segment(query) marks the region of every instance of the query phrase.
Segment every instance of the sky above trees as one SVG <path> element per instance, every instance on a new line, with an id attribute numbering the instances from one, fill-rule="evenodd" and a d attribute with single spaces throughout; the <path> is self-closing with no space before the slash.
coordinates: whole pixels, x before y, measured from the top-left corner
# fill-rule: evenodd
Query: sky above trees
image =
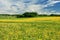
<path id="1" fill-rule="evenodd" d="M 5 13 L 10 14 L 16 14 L 21 13 L 19 14 L 26 12 L 36 12 L 40 14 L 47 13 L 45 14 L 54 13 L 60 13 L 60 0 L 0 0 L 0 15 L 2 13 L 3 14 L 7 14 Z"/>

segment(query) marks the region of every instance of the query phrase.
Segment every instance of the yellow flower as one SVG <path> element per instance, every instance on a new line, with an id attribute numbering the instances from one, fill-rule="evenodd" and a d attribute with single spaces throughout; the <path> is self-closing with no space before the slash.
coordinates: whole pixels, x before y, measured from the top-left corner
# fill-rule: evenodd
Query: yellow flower
<path id="1" fill-rule="evenodd" d="M 39 39 L 37 40 L 41 40 L 43 39 Z"/>

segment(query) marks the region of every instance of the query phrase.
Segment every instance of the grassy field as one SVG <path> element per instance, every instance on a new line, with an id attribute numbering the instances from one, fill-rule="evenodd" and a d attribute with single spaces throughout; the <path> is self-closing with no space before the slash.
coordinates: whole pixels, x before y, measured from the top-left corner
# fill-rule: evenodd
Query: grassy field
<path id="1" fill-rule="evenodd" d="M 35 18 L 28 18 L 14 19 L 0 19 L 0 40 L 60 40 L 60 17 L 37 17 Z"/>

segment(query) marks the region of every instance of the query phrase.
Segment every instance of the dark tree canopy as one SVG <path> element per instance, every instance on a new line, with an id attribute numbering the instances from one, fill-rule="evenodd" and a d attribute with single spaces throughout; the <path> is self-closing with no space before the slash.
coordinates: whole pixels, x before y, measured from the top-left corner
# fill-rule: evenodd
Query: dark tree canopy
<path id="1" fill-rule="evenodd" d="M 24 15 L 24 17 L 34 17 L 38 15 L 36 12 L 26 12 L 22 15 Z"/>

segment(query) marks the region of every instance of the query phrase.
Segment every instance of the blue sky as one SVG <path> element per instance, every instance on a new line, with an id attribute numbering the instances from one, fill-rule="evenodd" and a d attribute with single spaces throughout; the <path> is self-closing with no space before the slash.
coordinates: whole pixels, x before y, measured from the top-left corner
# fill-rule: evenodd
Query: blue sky
<path id="1" fill-rule="evenodd" d="M 48 14 L 55 13 L 59 14 L 60 12 L 60 0 L 0 0 L 0 15 L 1 13 L 4 14 L 16 14 L 21 13 L 19 14 L 26 12 L 36 12 L 40 14 Z"/>

